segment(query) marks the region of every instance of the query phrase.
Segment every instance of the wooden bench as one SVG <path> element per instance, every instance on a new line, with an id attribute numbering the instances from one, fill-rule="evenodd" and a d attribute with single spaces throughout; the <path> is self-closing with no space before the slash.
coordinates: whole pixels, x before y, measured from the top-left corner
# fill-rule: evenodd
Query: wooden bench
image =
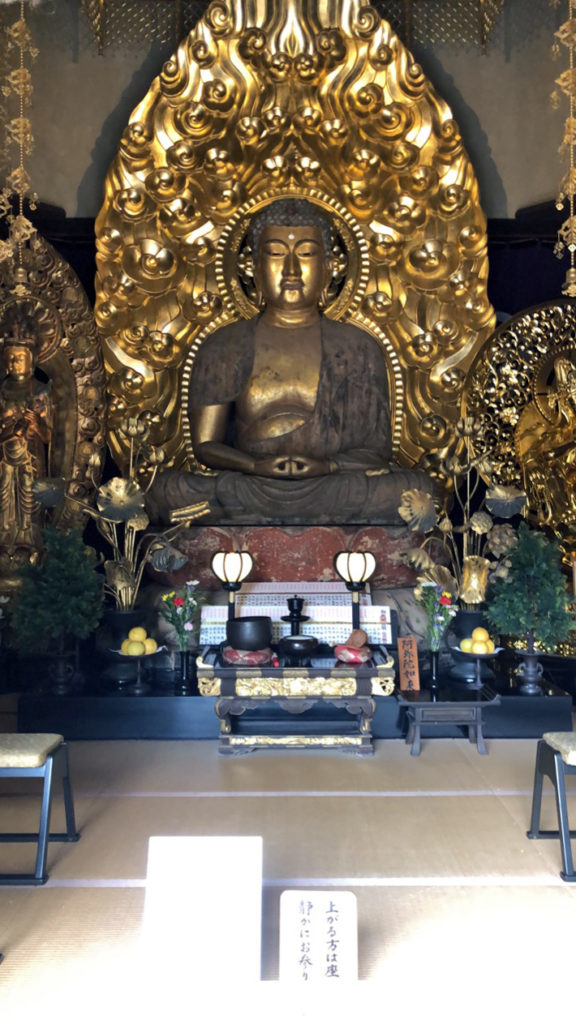
<path id="1" fill-rule="evenodd" d="M 36 842 L 37 848 L 34 874 L 26 873 L 12 874 L 0 873 L 0 885 L 40 885 L 45 883 L 48 877 L 46 870 L 48 841 L 75 842 L 80 838 L 76 828 L 73 801 L 69 771 L 68 748 L 61 735 L 53 734 L 36 734 L 0 733 L 0 778 L 42 778 L 43 784 L 39 831 L 35 832 L 0 833 L 0 843 L 17 843 Z M 61 777 L 66 819 L 66 833 L 50 833 L 50 819 L 53 790 L 53 781 Z"/>
<path id="2" fill-rule="evenodd" d="M 576 882 L 576 874 L 574 870 L 571 846 L 571 838 L 576 837 L 576 831 L 570 831 L 568 817 L 565 784 L 565 775 L 576 774 L 576 732 L 559 732 L 557 733 L 545 733 L 538 743 L 536 758 L 530 830 L 526 833 L 529 839 L 552 838 L 560 838 L 563 867 L 560 877 L 567 882 Z M 540 830 L 540 822 L 543 782 L 544 776 L 548 776 L 554 786 L 558 824 L 558 830 Z"/>

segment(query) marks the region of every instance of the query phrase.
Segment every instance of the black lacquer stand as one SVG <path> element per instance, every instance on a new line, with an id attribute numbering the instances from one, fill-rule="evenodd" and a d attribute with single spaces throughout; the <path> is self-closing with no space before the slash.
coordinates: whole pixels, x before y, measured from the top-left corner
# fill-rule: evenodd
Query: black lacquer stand
<path id="1" fill-rule="evenodd" d="M 309 617 L 301 614 L 305 599 L 295 596 L 288 599 L 289 614 L 282 617 L 282 621 L 290 623 L 291 629 L 291 635 L 299 635 L 300 631 L 300 625 L 305 622 L 309 621 Z"/>

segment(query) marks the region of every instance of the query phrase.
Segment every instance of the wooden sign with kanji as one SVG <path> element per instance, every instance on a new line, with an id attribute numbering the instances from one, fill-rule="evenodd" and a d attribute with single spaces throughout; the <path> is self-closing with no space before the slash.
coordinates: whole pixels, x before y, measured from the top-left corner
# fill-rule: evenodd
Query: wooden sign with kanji
<path id="1" fill-rule="evenodd" d="M 417 642 L 416 637 L 410 637 L 398 638 L 398 652 L 400 687 L 400 691 L 420 691 L 420 685 Z"/>

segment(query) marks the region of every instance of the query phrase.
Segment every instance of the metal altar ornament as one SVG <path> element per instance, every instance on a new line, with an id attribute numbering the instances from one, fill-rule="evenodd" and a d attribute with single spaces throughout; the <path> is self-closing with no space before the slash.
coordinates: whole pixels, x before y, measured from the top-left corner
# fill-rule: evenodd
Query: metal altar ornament
<path id="1" fill-rule="evenodd" d="M 305 198 L 327 215 L 333 227 L 333 278 L 326 286 L 326 319 L 351 323 L 374 338 L 384 355 L 390 396 L 392 457 L 406 467 L 447 444 L 458 416 L 467 368 L 495 322 L 487 294 L 486 226 L 474 173 L 451 113 L 388 24 L 361 0 L 343 0 L 338 5 L 290 0 L 281 6 L 268 0 L 215 0 L 164 68 L 130 119 L 106 182 L 106 200 L 97 220 L 98 269 L 96 314 L 104 345 L 109 397 L 109 441 L 115 461 L 123 469 L 130 453 L 117 428 L 121 417 L 147 408 L 159 414 L 157 443 L 166 448 L 167 465 L 205 473 L 194 449 L 188 416 L 191 373 L 200 347 L 219 327 L 258 316 L 248 231 L 254 215 L 281 197 Z"/>

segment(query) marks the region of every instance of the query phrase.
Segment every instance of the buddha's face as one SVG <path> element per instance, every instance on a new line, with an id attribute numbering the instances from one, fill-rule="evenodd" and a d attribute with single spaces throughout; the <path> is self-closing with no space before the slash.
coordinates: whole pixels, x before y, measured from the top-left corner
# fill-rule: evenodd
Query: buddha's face
<path id="1" fill-rule="evenodd" d="M 12 345 L 5 348 L 4 358 L 4 362 L 8 375 L 17 380 L 25 380 L 32 374 L 32 354 L 30 350 L 27 346 L 19 345 Z"/>
<path id="2" fill-rule="evenodd" d="M 321 229 L 314 226 L 282 226 L 268 225 L 262 231 L 259 242 L 255 279 L 266 306 L 285 311 L 303 311 L 315 308 L 322 292 L 329 280 L 330 268 L 326 258 Z"/>

